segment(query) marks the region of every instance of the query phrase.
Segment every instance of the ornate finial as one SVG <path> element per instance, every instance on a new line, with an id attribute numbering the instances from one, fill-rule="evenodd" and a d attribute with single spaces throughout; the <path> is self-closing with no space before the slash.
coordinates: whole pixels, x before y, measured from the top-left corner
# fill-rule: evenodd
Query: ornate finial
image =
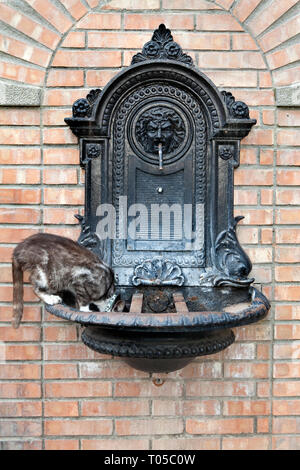
<path id="1" fill-rule="evenodd" d="M 247 105 L 244 102 L 240 101 L 236 101 L 234 95 L 233 97 L 232 93 L 226 91 L 222 91 L 223 98 L 226 104 L 228 110 L 231 117 L 238 119 L 249 119 L 249 109 Z"/>
<path id="2" fill-rule="evenodd" d="M 132 64 L 138 63 L 147 60 L 153 60 L 164 59 L 175 60 L 183 62 L 189 65 L 193 65 L 193 61 L 191 57 L 183 53 L 182 49 L 177 43 L 173 41 L 172 35 L 169 29 L 167 29 L 165 25 L 161 24 L 158 29 L 154 31 L 151 41 L 147 42 L 144 46 L 141 53 L 135 55 L 132 60 Z"/>

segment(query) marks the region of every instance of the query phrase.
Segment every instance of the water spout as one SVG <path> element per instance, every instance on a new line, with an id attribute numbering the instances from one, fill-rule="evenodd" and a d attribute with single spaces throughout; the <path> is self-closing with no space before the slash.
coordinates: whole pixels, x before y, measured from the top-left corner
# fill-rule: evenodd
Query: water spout
<path id="1" fill-rule="evenodd" d="M 162 143 L 159 143 L 158 146 L 159 162 L 159 169 L 162 170 L 163 170 L 163 158 L 162 147 Z"/>

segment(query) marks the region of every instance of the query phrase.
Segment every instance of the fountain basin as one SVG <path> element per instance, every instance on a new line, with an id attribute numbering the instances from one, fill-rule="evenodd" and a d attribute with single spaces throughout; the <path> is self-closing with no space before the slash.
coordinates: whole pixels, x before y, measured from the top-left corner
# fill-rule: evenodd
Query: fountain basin
<path id="1" fill-rule="evenodd" d="M 61 304 L 45 307 L 48 312 L 61 318 L 75 322 L 85 326 L 82 336 L 83 343 L 90 348 L 100 353 L 120 357 L 128 364 L 137 369 L 149 372 L 169 372 L 183 368 L 196 357 L 214 354 L 227 348 L 236 340 L 232 328 L 242 326 L 256 322 L 262 319 L 266 316 L 270 306 L 268 301 L 263 294 L 253 287 L 246 289 L 236 289 L 232 288 L 218 289 L 200 288 L 184 289 L 180 292 L 167 292 L 174 300 L 174 309 L 171 301 L 169 311 L 160 313 L 143 312 L 143 307 L 148 304 L 141 291 L 135 292 L 131 297 L 129 311 L 117 312 L 84 312 L 78 311 L 71 307 Z M 121 298 L 125 299 L 127 306 L 130 292 L 120 292 Z M 199 305 L 203 307 L 201 311 L 191 310 Z"/>

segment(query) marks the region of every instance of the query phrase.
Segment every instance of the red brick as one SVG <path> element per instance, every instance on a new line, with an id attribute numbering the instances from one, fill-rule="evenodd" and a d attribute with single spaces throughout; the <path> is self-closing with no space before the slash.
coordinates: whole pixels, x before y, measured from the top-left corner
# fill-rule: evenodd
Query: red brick
<path id="1" fill-rule="evenodd" d="M 291 209 L 286 208 L 282 209 L 278 209 L 276 212 L 276 222 L 279 224 L 298 224 L 299 219 L 300 215 L 300 209 Z"/>
<path id="2" fill-rule="evenodd" d="M 221 409 L 220 402 L 217 400 L 202 400 L 196 399 L 198 400 L 187 400 L 182 403 L 182 411 L 183 415 L 192 417 L 197 416 L 208 416 L 212 415 L 213 416 L 220 415 Z M 153 401 L 153 412 L 156 412 L 156 414 L 167 414 L 163 412 L 165 409 L 164 401 L 159 402 L 160 408 L 157 402 Z M 176 408 L 175 412 L 176 414 Z"/>
<path id="3" fill-rule="evenodd" d="M 61 436 L 92 435 L 108 435 L 112 434 L 112 422 L 106 418 L 101 420 L 57 420 L 49 421 L 49 420 L 45 422 L 45 435 Z"/>
<path id="4" fill-rule="evenodd" d="M 37 417 L 42 416 L 42 403 L 35 401 L 19 401 L 13 402 L 3 401 L 0 405 L 0 413 L 2 418 L 11 417 Z"/>
<path id="5" fill-rule="evenodd" d="M 283 165 L 300 166 L 300 154 L 298 150 L 286 149 L 281 149 L 277 151 L 277 165 Z"/>
<path id="6" fill-rule="evenodd" d="M 239 208 L 239 215 L 244 215 L 245 218 L 240 222 L 240 224 L 247 225 L 272 225 L 273 215 L 271 209 L 247 209 L 243 210 L 242 208 Z"/>
<path id="7" fill-rule="evenodd" d="M 222 445 L 222 450 L 249 450 L 247 451 L 254 450 L 268 450 L 270 445 L 268 437 L 241 437 L 243 438 L 235 437 L 224 437 Z"/>
<path id="8" fill-rule="evenodd" d="M 294 415 L 300 415 L 300 400 L 273 400 L 273 414 L 276 415 L 280 416 L 285 415 L 283 416 Z"/>
<path id="9" fill-rule="evenodd" d="M 83 32 L 75 32 L 73 31 L 68 33 L 61 46 L 61 47 L 66 48 L 84 48 L 85 46 L 85 33 Z"/>
<path id="10" fill-rule="evenodd" d="M 296 247 L 292 246 L 294 247 L 277 247 L 275 261 L 283 263 L 295 263 L 300 262 L 300 247 Z"/>
<path id="11" fill-rule="evenodd" d="M 72 16 L 74 19 L 78 20 L 88 11 L 85 5 L 79 0 L 64 0 L 63 6 L 64 4 L 64 6 Z"/>
<path id="12" fill-rule="evenodd" d="M 36 229 L 13 228 L 12 228 L 1 228 L 0 235 L 0 243 L 18 243 L 23 240 L 27 237 L 32 235 L 38 232 L 38 230 Z M 6 247 L 5 250 L 7 250 Z"/>
<path id="13" fill-rule="evenodd" d="M 58 67 L 94 67 L 95 62 L 98 67 L 121 67 L 121 51 L 94 51 L 90 50 L 78 51 L 68 51 L 58 50 L 54 58 L 52 65 Z M 124 47 L 124 44 L 121 45 Z"/>
<path id="14" fill-rule="evenodd" d="M 72 26 L 72 22 L 68 19 L 66 15 L 63 14 L 61 10 L 56 7 L 50 0 L 28 0 L 28 2 L 36 11 L 56 28 L 59 32 L 64 32 Z"/>
<path id="15" fill-rule="evenodd" d="M 77 139 L 75 136 L 69 129 L 65 128 L 57 128 L 51 127 L 53 128 L 48 128 L 44 129 L 43 134 L 43 140 L 44 144 L 73 144 L 77 143 Z"/>
<path id="16" fill-rule="evenodd" d="M 235 185 L 252 185 L 256 186 L 263 185 L 273 185 L 273 170 L 262 169 L 258 170 L 256 169 L 252 170 L 239 168 L 235 173 Z"/>
<path id="17" fill-rule="evenodd" d="M 203 381 L 199 382 L 186 382 L 186 395 L 195 397 L 207 397 L 211 396 L 214 397 L 221 396 L 219 397 L 228 396 L 252 396 L 254 393 L 253 383 L 241 382 L 216 382 Z"/>
<path id="18" fill-rule="evenodd" d="M 273 430 L 274 434 L 298 434 L 300 431 L 300 418 L 279 418 L 277 417 L 273 419 Z"/>
<path id="19" fill-rule="evenodd" d="M 294 109 L 287 109 L 289 110 L 283 109 L 279 109 L 278 112 L 278 125 L 281 126 L 289 126 L 291 127 L 296 126 L 300 126 L 300 110 Z M 299 18 L 300 20 L 300 15 Z"/>
<path id="20" fill-rule="evenodd" d="M 108 378 L 108 379 L 115 378 L 119 379 L 126 378 L 142 378 L 148 377 L 148 373 L 136 370 L 131 367 L 126 365 L 122 361 L 116 360 L 111 361 L 101 361 L 85 363 L 80 363 L 80 377 L 86 379 L 92 378 L 96 379 L 100 377 L 103 379 Z"/>
<path id="21" fill-rule="evenodd" d="M 17 329 L 13 329 L 9 326 L 0 326 L 0 341 L 15 342 L 21 341 L 25 342 L 29 341 L 31 342 L 40 341 L 41 331 L 39 327 L 33 326 L 24 326 L 23 324 L 22 328 Z"/>
<path id="22" fill-rule="evenodd" d="M 273 374 L 274 378 L 299 378 L 300 374 L 300 365 L 298 364 L 284 363 L 277 363 L 279 364 L 274 364 L 274 370 Z M 293 337 L 293 333 L 288 338 L 288 335 L 284 335 L 281 338 L 280 334 L 276 334 L 276 339 L 299 339 L 299 333 L 298 331 L 294 338 Z M 278 327 L 280 325 L 277 325 L 277 329 Z"/>
<path id="23" fill-rule="evenodd" d="M 297 0 L 286 0 L 283 2 L 280 0 L 273 0 L 272 5 L 272 15 L 270 12 L 269 5 L 265 6 L 263 10 L 260 10 L 260 13 L 249 20 L 248 25 L 253 32 L 256 36 L 264 31 L 294 5 L 297 3 Z"/>
<path id="24" fill-rule="evenodd" d="M 299 305 L 277 304 L 279 305 L 275 305 L 275 316 L 276 320 L 300 320 L 300 307 Z"/>
<path id="25" fill-rule="evenodd" d="M 222 378 L 222 367 L 221 362 L 215 361 L 212 363 L 207 363 L 203 362 L 199 363 L 197 362 L 193 362 L 177 373 L 179 377 L 186 379 L 197 377 L 206 378 Z"/>
<path id="26" fill-rule="evenodd" d="M 72 417 L 77 416 L 79 415 L 78 402 L 74 401 L 75 402 L 59 401 L 46 401 L 44 404 L 44 415 L 47 417 Z"/>
<path id="27" fill-rule="evenodd" d="M 9 421 L 2 420 L 0 431 L 0 436 L 8 437 L 10 436 L 14 437 L 19 436 L 42 436 L 42 423 L 39 421 L 30 420 L 20 421 L 10 419 Z"/>
<path id="28" fill-rule="evenodd" d="M 257 150 L 253 148 L 247 147 L 245 148 L 241 148 L 240 157 L 240 163 L 243 164 L 247 164 L 249 165 L 258 163 L 257 162 Z"/>
<path id="29" fill-rule="evenodd" d="M 221 33 L 204 33 L 201 32 L 197 33 L 178 33 L 174 34 L 174 40 L 179 43 L 184 50 L 198 50 L 196 49 L 205 50 L 219 50 L 221 51 L 230 49 L 230 38 L 229 34 Z"/>
<path id="30" fill-rule="evenodd" d="M 0 385 L 0 397 L 3 398 L 41 398 L 41 386 L 39 383 L 29 382 L 22 383 L 2 382 Z"/>
<path id="31" fill-rule="evenodd" d="M 54 439 L 50 439 L 52 440 L 45 439 L 45 450 L 79 450 L 79 441 L 75 439 L 60 439 L 58 440 Z"/>
<path id="32" fill-rule="evenodd" d="M 263 415 L 270 415 L 270 402 L 263 400 L 257 400 L 255 401 L 226 401 L 224 404 L 224 415 L 250 416 Z"/>
<path id="33" fill-rule="evenodd" d="M 111 383 L 102 381 L 94 382 L 89 381 L 89 382 L 80 381 L 72 382 L 65 382 L 61 381 L 56 383 L 47 383 L 45 387 L 45 394 L 48 398 L 53 397 L 77 398 L 78 397 L 92 397 L 96 396 L 101 397 L 106 397 L 111 396 Z"/>
<path id="34" fill-rule="evenodd" d="M 105 30 L 120 29 L 121 25 L 121 15 L 118 13 L 104 13 L 92 12 L 87 15 L 76 24 L 76 28 L 85 29 Z M 146 20 L 149 15 L 142 15 Z M 150 29 L 145 27 L 142 29 Z M 138 27 L 133 29 L 139 29 Z"/>
<path id="35" fill-rule="evenodd" d="M 257 418 L 257 432 L 260 433 L 269 433 L 270 431 L 270 427 L 269 418 Z"/>
<path id="36" fill-rule="evenodd" d="M 74 69 L 75 70 L 65 69 L 55 69 L 51 68 L 49 72 L 47 80 L 47 87 L 57 87 L 61 86 L 65 87 L 80 86 L 82 87 L 84 84 L 84 78 L 83 71 Z"/>
<path id="37" fill-rule="evenodd" d="M 0 148 L 0 165 L 18 165 L 35 164 L 39 164 L 41 160 L 40 153 L 40 149 L 38 148 L 22 147 L 24 148 Z"/>
<path id="38" fill-rule="evenodd" d="M 116 69 L 112 70 L 87 70 L 86 75 L 86 82 L 88 86 L 96 86 L 101 87 L 106 85 L 120 70 Z"/>
<path id="39" fill-rule="evenodd" d="M 277 137 L 277 141 L 278 145 L 286 145 L 297 146 L 299 143 L 300 134 L 300 130 L 296 129 L 292 129 L 288 130 L 283 130 L 278 132 Z"/>
<path id="40" fill-rule="evenodd" d="M 40 210 L 35 209 L 31 209 L 17 208 L 18 209 L 10 208 L 5 209 L 0 209 L 0 223 L 15 224 L 38 224 L 40 221 Z"/>
<path id="41" fill-rule="evenodd" d="M 264 51 L 268 51 L 278 46 L 294 36 L 298 34 L 300 26 L 300 15 L 296 15 L 290 18 L 285 22 L 274 28 L 270 31 L 264 34 L 259 40 L 261 46 Z"/>
<path id="42" fill-rule="evenodd" d="M 124 26 L 126 30 L 139 30 L 137 29 L 145 30 L 149 30 L 153 31 L 159 24 L 164 23 L 173 31 L 177 29 L 182 30 L 194 30 L 194 17 L 190 14 L 166 14 L 168 13 L 160 14 L 155 14 L 147 13 L 147 15 L 143 14 L 124 14 Z M 92 29 L 98 29 L 97 27 Z"/>
<path id="43" fill-rule="evenodd" d="M 65 125 L 65 120 L 64 122 L 65 117 L 71 114 L 71 110 L 72 109 L 68 110 L 64 108 L 62 109 L 48 109 L 43 111 L 43 124 L 47 126 L 54 126 Z"/>
<path id="44" fill-rule="evenodd" d="M 0 184 L 6 185 L 11 184 L 40 184 L 40 170 L 36 169 L 19 169 L 5 168 L 0 170 Z"/>
<path id="45" fill-rule="evenodd" d="M 224 71 L 214 70 L 212 71 L 208 70 L 204 73 L 212 80 L 216 86 L 221 87 L 257 87 L 257 72 L 250 70 L 226 70 L 226 74 Z M 250 151 L 254 149 L 246 149 Z"/>
<path id="46" fill-rule="evenodd" d="M 115 397 L 148 397 L 146 398 L 163 396 L 168 397 L 182 397 L 182 385 L 177 382 L 166 381 L 161 387 L 157 387 L 149 381 L 130 382 L 120 381 L 115 384 Z"/>
<path id="47" fill-rule="evenodd" d="M 239 23 L 235 19 L 231 14 L 226 13 L 222 13 L 215 15 L 202 13 L 196 17 L 196 28 L 201 31 L 205 30 L 212 31 L 243 31 L 243 29 Z"/>
<path id="48" fill-rule="evenodd" d="M 268 364 L 262 364 L 264 363 L 256 364 L 252 364 L 244 363 L 240 362 L 239 364 L 231 363 L 233 364 L 225 364 L 225 369 L 224 373 L 225 377 L 231 378 L 232 377 L 245 379 L 243 378 L 268 378 L 269 372 L 269 368 Z M 235 413 L 238 414 L 240 413 Z"/>
<path id="49" fill-rule="evenodd" d="M 242 142 L 246 145 L 273 145 L 274 141 L 274 135 L 273 130 L 269 129 L 256 129 L 254 128 L 248 136 Z"/>
<path id="50" fill-rule="evenodd" d="M 6 36 L 0 35 L 0 47 L 2 52 L 27 61 L 40 66 L 45 67 L 48 65 L 51 55 L 50 51 L 33 46 L 29 43 L 14 39 L 10 37 Z"/>
<path id="51" fill-rule="evenodd" d="M 183 1 L 185 0 L 163 0 L 162 6 L 166 9 L 183 10 L 212 10 L 221 9 L 219 6 L 214 4 L 209 1 L 203 0 L 191 0 L 188 2 Z"/>
<path id="52" fill-rule="evenodd" d="M 276 281 L 281 282 L 299 282 L 300 280 L 300 266 L 276 266 L 275 269 L 275 277 Z"/>
<path id="53" fill-rule="evenodd" d="M 275 119 L 275 114 L 274 110 L 264 110 L 263 113 L 263 124 L 268 125 L 274 125 Z"/>
<path id="54" fill-rule="evenodd" d="M 44 202 L 46 205 L 53 204 L 77 205 L 83 204 L 84 192 L 83 188 L 66 189 L 58 188 L 44 188 Z"/>
<path id="55" fill-rule="evenodd" d="M 40 307 L 31 305 L 32 306 L 24 306 L 24 310 L 22 319 L 22 323 L 25 322 L 39 322 L 41 317 L 41 309 Z M 10 306 L 0 306 L 0 316 L 1 320 L 5 322 L 5 321 L 10 322 L 12 318 L 12 307 Z M 8 251 L 7 247 L 4 248 Z M 3 257 L 0 258 L 3 260 Z"/>
<path id="56" fill-rule="evenodd" d="M 10 107 L 8 108 L 2 107 L 1 111 L 0 120 L 0 125 L 14 125 L 18 126 L 33 125 L 40 125 L 40 111 L 35 109 L 25 108 L 20 109 L 16 107 Z"/>
<path id="57" fill-rule="evenodd" d="M 74 208 L 69 209 L 67 208 L 61 208 L 45 207 L 44 209 L 43 216 L 43 220 L 44 224 L 72 224 L 70 225 L 78 224 L 78 220 L 74 217 L 75 212 Z"/>
<path id="58" fill-rule="evenodd" d="M 52 49 L 54 49 L 58 43 L 60 39 L 60 35 L 59 35 L 46 27 L 42 26 L 42 24 L 32 20 L 29 16 L 22 14 L 20 10 L 16 10 L 8 5 L 4 4 L 1 7 L 1 20 L 7 24 L 18 30 L 26 35 Z"/>
<path id="59" fill-rule="evenodd" d="M 300 81 L 300 67 L 296 65 L 292 66 L 288 67 L 290 68 L 285 68 L 274 70 L 272 74 L 274 81 L 275 86 L 286 86 L 297 83 Z"/>
<path id="60" fill-rule="evenodd" d="M 81 439 L 82 450 L 102 450 L 106 449 L 115 450 L 127 450 L 125 451 L 134 450 L 145 450 L 149 449 L 149 441 L 146 439 L 137 439 L 133 438 L 127 439 L 129 438 L 121 439 L 116 438 L 112 439 Z"/>
<path id="61" fill-rule="evenodd" d="M 24 83 L 27 83 L 31 85 L 43 85 L 45 74 L 45 70 L 23 65 L 19 65 L 15 63 L 7 62 L 2 60 L 0 64 L 0 76 L 3 78 L 13 80 Z"/>
<path id="62" fill-rule="evenodd" d="M 129 420 L 116 420 L 115 427 L 115 431 L 117 435 L 127 435 L 131 436 L 136 435 L 146 435 L 175 434 L 179 434 L 183 432 L 183 420 L 179 418 L 147 418 L 149 419 Z"/>
<path id="63" fill-rule="evenodd" d="M 253 433 L 253 419 L 247 418 L 237 418 L 233 419 L 228 419 L 200 420 L 186 419 L 186 430 L 188 434 L 236 434 Z"/>
<path id="64" fill-rule="evenodd" d="M 283 300 L 288 301 L 286 300 L 293 301 L 299 301 L 300 299 L 300 286 L 281 285 L 275 287 L 275 300 Z"/>
<path id="65" fill-rule="evenodd" d="M 65 165 L 72 164 L 79 165 L 79 152 L 78 148 L 64 148 L 63 153 L 60 147 L 52 147 L 50 148 L 45 148 L 43 152 L 44 154 L 44 163 L 49 165 L 54 164 L 61 164 Z"/>
<path id="66" fill-rule="evenodd" d="M 76 364 L 64 363 L 66 364 L 58 364 L 53 363 L 49 364 L 45 364 L 44 367 L 44 378 L 47 379 L 73 379 L 78 377 L 77 367 Z"/>
<path id="67" fill-rule="evenodd" d="M 300 448 L 300 437 L 293 436 L 289 436 L 285 437 L 286 436 L 272 437 L 272 449 L 275 450 L 293 450 L 293 451 Z"/>
<path id="68" fill-rule="evenodd" d="M 248 34 L 246 33 L 242 33 L 244 34 L 238 33 L 240 34 L 233 34 L 232 37 L 232 49 L 235 50 L 252 50 L 254 51 L 259 49 L 256 43 L 252 37 Z"/>
<path id="69" fill-rule="evenodd" d="M 77 184 L 78 180 L 77 179 L 77 169 L 67 169 L 63 168 L 63 169 L 59 168 L 55 169 L 53 168 L 49 169 L 45 168 L 43 176 L 43 180 L 44 184 L 52 185 L 53 184 Z"/>
<path id="70" fill-rule="evenodd" d="M 300 359 L 300 346 L 299 348 L 300 343 L 296 341 L 294 341 L 289 343 L 283 344 L 275 344 L 274 347 L 274 358 L 277 359 L 286 359 L 290 360 L 291 358 L 294 359 Z"/>
<path id="71" fill-rule="evenodd" d="M 3 380 L 15 379 L 20 380 L 40 379 L 41 375 L 41 366 L 34 364 L 1 364 L 0 377 Z M 7 341 L 12 341 L 8 339 Z"/>
<path id="72" fill-rule="evenodd" d="M 7 128 L 3 127 L 0 130 L 0 144 L 7 145 L 7 144 L 12 145 L 29 145 L 40 144 L 40 130 L 36 128 L 15 128 L 11 127 Z"/>
<path id="73" fill-rule="evenodd" d="M 241 243 L 254 244 L 258 243 L 258 229 L 253 227 L 240 226 L 237 231 L 238 235 L 238 238 Z"/>
<path id="74" fill-rule="evenodd" d="M 233 10 L 233 14 L 238 17 L 240 21 L 244 22 L 250 15 L 255 9 L 261 1 L 262 0 L 252 0 L 250 3 L 249 0 L 239 0 L 237 4 L 234 8 Z"/>
<path id="75" fill-rule="evenodd" d="M 264 69 L 265 65 L 261 55 L 259 52 L 223 52 L 221 51 L 217 53 L 210 51 L 203 51 L 199 56 L 199 68 L 222 68 L 251 69 Z"/>
<path id="76" fill-rule="evenodd" d="M 273 240 L 273 229 L 271 228 L 262 228 L 261 231 L 261 243 L 264 244 L 271 244 Z"/>
<path id="77" fill-rule="evenodd" d="M 273 165 L 274 155 L 274 154 L 273 150 L 267 149 L 261 149 L 260 152 L 260 164 L 263 165 Z"/>
<path id="78" fill-rule="evenodd" d="M 48 326 L 44 327 L 44 341 L 48 341 L 53 342 L 58 341 L 56 342 L 75 341 L 77 340 L 77 332 L 76 325 L 71 325 L 65 326 L 61 325 L 59 326 Z"/>
<path id="79" fill-rule="evenodd" d="M 272 77 L 269 71 L 260 71 L 259 74 L 259 84 L 260 88 L 271 88 L 272 86 Z"/>
<path id="80" fill-rule="evenodd" d="M 296 45 L 291 45 L 293 46 L 288 46 L 284 49 L 281 49 L 272 53 L 267 54 L 267 60 L 270 67 L 273 70 L 297 61 L 298 59 L 299 61 L 300 53 L 300 46 Z"/>
<path id="81" fill-rule="evenodd" d="M 24 361 L 29 360 L 33 360 L 37 361 L 41 359 L 41 350 L 40 346 L 34 345 L 6 345 L 5 350 L 5 351 L 6 360 L 13 360 L 15 361 L 20 360 Z M 22 325 L 19 327 L 22 328 Z"/>
<path id="82" fill-rule="evenodd" d="M 144 416 L 149 415 L 150 407 L 150 403 L 147 401 L 137 401 L 133 402 L 129 401 L 101 401 L 85 401 L 82 405 L 81 416 L 114 416 L 118 417 L 123 416 Z"/>
<path id="83" fill-rule="evenodd" d="M 198 437 L 196 438 L 190 437 L 187 439 L 186 437 L 182 438 L 175 437 L 173 438 L 162 438 L 153 440 L 152 447 L 153 450 L 162 450 L 162 451 L 166 449 L 171 450 L 185 450 L 183 451 L 192 450 L 220 450 L 221 448 L 220 439 L 211 437 L 210 438 Z"/>

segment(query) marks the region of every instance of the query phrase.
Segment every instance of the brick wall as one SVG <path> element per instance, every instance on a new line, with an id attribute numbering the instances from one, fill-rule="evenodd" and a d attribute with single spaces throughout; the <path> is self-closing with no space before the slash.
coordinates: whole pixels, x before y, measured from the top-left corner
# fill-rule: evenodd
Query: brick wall
<path id="1" fill-rule="evenodd" d="M 16 8 L 11 1 L 2 1 L 0 8 L 1 31 L 0 96 L 0 224 L 0 361 L 0 412 L 1 418 L 0 437 L 2 449 L 300 449 L 300 305 L 300 218 L 299 89 L 300 74 L 298 33 L 300 24 L 299 3 L 295 0 L 107 0 L 20 0 Z M 235 192 L 236 214 L 245 216 L 238 233 L 240 240 L 254 263 L 253 274 L 272 303 L 272 311 L 264 322 L 237 330 L 237 342 L 223 353 L 196 360 L 183 370 L 169 374 L 161 387 L 154 384 L 157 377 L 133 370 L 117 360 L 94 353 L 80 342 L 80 328 L 45 313 L 28 285 L 25 289 L 25 319 L 18 331 L 10 327 L 12 291 L 10 265 L 11 252 L 16 243 L 39 230 L 77 238 L 80 231 L 73 216 L 83 206 L 84 176 L 79 168 L 77 140 L 64 123 L 63 118 L 71 115 L 71 104 L 92 88 L 101 87 L 124 66 L 129 65 L 131 56 L 147 41 L 161 21 L 172 29 L 173 36 L 194 59 L 199 68 L 220 87 L 232 92 L 236 98 L 246 101 L 258 124 L 243 142 L 240 167 L 235 173 Z"/>

